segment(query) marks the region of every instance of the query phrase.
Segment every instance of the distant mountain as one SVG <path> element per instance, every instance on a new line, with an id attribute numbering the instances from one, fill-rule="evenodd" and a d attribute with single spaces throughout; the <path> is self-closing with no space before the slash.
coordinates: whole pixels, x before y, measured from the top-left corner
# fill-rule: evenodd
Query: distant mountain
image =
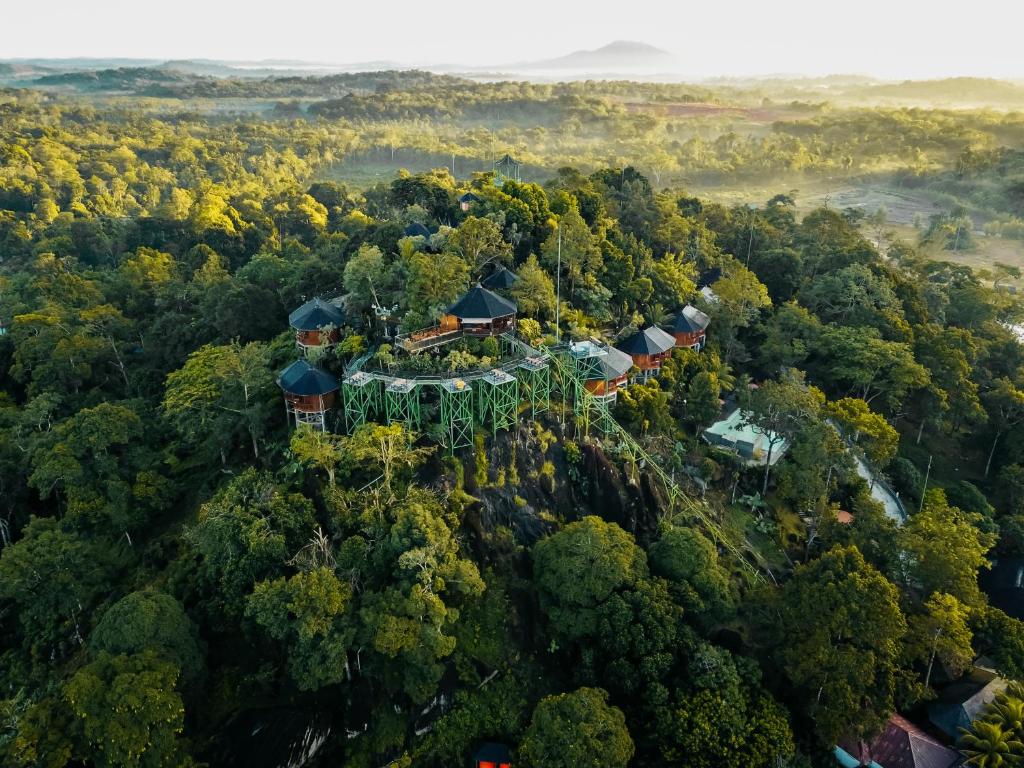
<path id="1" fill-rule="evenodd" d="M 678 60 L 674 55 L 666 51 L 644 43 L 631 41 L 616 41 L 595 50 L 582 50 L 552 59 L 516 64 L 500 68 L 514 71 L 523 70 L 587 70 L 602 73 L 606 72 L 653 71 L 670 71 L 678 67 Z"/>

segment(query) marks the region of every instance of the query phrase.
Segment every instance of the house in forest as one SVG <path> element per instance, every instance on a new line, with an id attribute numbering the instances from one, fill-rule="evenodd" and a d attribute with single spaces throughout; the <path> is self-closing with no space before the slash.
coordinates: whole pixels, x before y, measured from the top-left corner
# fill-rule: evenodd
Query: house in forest
<path id="1" fill-rule="evenodd" d="M 287 417 L 290 423 L 294 422 L 295 426 L 305 424 L 326 431 L 326 413 L 333 407 L 340 385 L 332 375 L 303 360 L 297 360 L 282 372 L 278 379 L 278 386 L 283 390 Z"/>
<path id="2" fill-rule="evenodd" d="M 481 200 L 477 195 L 471 192 L 466 192 L 457 199 L 460 205 L 460 209 L 464 212 L 468 212 L 472 208 L 473 204 L 480 202 Z"/>
<path id="3" fill-rule="evenodd" d="M 702 273 L 697 282 L 697 289 L 706 303 L 711 304 L 718 302 L 718 298 L 712 288 L 713 284 L 723 277 L 723 273 L 721 267 L 714 267 Z"/>
<path id="4" fill-rule="evenodd" d="M 596 397 L 607 402 L 616 402 L 618 390 L 627 385 L 629 372 L 633 366 L 633 360 L 631 356 L 613 347 L 607 347 L 607 353 L 596 358 L 597 364 L 586 378 L 584 382 L 585 389 Z"/>
<path id="5" fill-rule="evenodd" d="M 750 465 L 764 465 L 768 460 L 769 447 L 771 446 L 771 464 L 776 464 L 788 450 L 789 444 L 787 440 L 777 438 L 776 433 L 762 431 L 754 426 L 749 419 L 750 414 L 737 407 L 734 402 L 732 411 L 727 411 L 724 417 L 703 431 L 702 437 L 708 444 L 733 452 Z"/>
<path id="6" fill-rule="evenodd" d="M 345 320 L 345 313 L 339 306 L 315 297 L 304 304 L 289 315 L 289 325 L 296 333 L 296 343 L 301 350 L 334 345 L 340 340 L 341 328 Z"/>
<path id="7" fill-rule="evenodd" d="M 834 748 L 834 754 L 838 764 L 844 768 L 952 768 L 961 764 L 963 759 L 959 752 L 944 745 L 898 714 L 893 714 L 881 734 L 868 742 L 851 740 L 842 742 Z"/>
<path id="8" fill-rule="evenodd" d="M 706 330 L 710 322 L 708 315 L 688 303 L 675 317 L 672 322 L 671 331 L 677 347 L 694 349 L 699 351 L 703 348 L 706 341 Z"/>
<path id="9" fill-rule="evenodd" d="M 490 290 L 497 291 L 505 291 L 510 289 L 519 279 L 515 273 L 502 266 L 482 281 L 482 286 Z"/>
<path id="10" fill-rule="evenodd" d="M 517 310 L 515 303 L 485 288 L 479 283 L 466 293 L 448 309 L 447 313 L 441 317 L 440 324 L 442 328 L 448 330 L 457 329 L 470 336 L 496 336 L 509 331 L 514 330 Z"/>
<path id="11" fill-rule="evenodd" d="M 639 371 L 637 377 L 641 382 L 659 374 L 663 362 L 671 353 L 676 344 L 675 338 L 656 326 L 651 326 L 639 331 L 618 344 L 618 349 L 630 356 L 634 365 Z"/>
<path id="12" fill-rule="evenodd" d="M 501 743 L 484 743 L 477 751 L 474 757 L 472 764 L 473 768 L 511 768 L 511 754 L 509 748 Z"/>
<path id="13" fill-rule="evenodd" d="M 441 316 L 437 326 L 404 334 L 398 337 L 398 345 L 407 352 L 415 353 L 434 348 L 466 336 L 479 337 L 497 336 L 515 330 L 517 308 L 515 303 L 485 288 L 479 283 L 468 291 Z"/>
<path id="14" fill-rule="evenodd" d="M 952 739 L 958 739 L 962 729 L 969 728 L 974 721 L 984 714 L 987 707 L 996 697 L 1006 689 L 1008 682 L 993 671 L 976 666 L 960 679 L 948 685 L 928 707 L 928 714 L 930 722 Z"/>
<path id="15" fill-rule="evenodd" d="M 404 230 L 404 237 L 422 237 L 429 239 L 432 234 L 429 228 L 427 228 L 424 224 L 417 222 L 413 222 L 406 226 Z"/>

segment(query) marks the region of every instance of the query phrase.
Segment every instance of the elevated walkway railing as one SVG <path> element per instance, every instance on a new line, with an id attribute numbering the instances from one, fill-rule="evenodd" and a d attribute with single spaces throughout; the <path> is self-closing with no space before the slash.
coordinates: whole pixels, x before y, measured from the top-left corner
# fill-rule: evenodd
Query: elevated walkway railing
<path id="1" fill-rule="evenodd" d="M 414 353 L 452 342 L 464 337 L 465 333 L 462 329 L 444 330 L 439 327 L 416 331 L 406 334 L 401 334 L 396 338 L 396 342 L 399 347 L 409 353 Z"/>

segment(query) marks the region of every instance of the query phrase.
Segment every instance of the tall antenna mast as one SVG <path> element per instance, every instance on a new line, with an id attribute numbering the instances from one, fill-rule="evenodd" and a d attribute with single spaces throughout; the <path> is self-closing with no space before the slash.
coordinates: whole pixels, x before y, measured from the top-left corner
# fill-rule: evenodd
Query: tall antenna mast
<path id="1" fill-rule="evenodd" d="M 561 224 L 559 220 L 558 225 L 557 256 L 556 283 L 556 342 L 560 342 L 560 288 L 561 266 L 561 243 L 562 239 L 561 230 Z"/>

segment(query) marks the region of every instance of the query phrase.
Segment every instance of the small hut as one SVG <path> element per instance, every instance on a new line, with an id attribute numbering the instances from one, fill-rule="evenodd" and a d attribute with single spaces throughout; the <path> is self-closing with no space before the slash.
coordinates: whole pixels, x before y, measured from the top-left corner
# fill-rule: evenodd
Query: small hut
<path id="1" fill-rule="evenodd" d="M 706 330 L 710 321 L 709 316 L 693 306 L 688 304 L 674 318 L 671 331 L 675 339 L 676 347 L 693 349 L 700 351 L 704 346 L 706 339 Z"/>
<path id="2" fill-rule="evenodd" d="M 659 373 L 662 363 L 670 354 L 676 343 L 675 338 L 656 326 L 650 326 L 634 334 L 618 345 L 618 349 L 631 356 L 633 363 L 639 370 L 638 378 L 643 381 Z"/>
<path id="3" fill-rule="evenodd" d="M 284 394 L 286 412 L 290 423 L 294 421 L 296 428 L 301 424 L 307 424 L 326 431 L 326 413 L 333 407 L 339 387 L 338 381 L 330 374 L 314 366 L 305 360 L 297 360 L 282 372 L 277 382 Z"/>
<path id="4" fill-rule="evenodd" d="M 300 349 L 328 346 L 335 344 L 340 340 L 341 327 L 345 320 L 344 312 L 340 307 L 319 298 L 314 298 L 289 314 L 289 324 L 296 333 L 296 343 Z"/>
<path id="5" fill-rule="evenodd" d="M 479 282 L 449 308 L 447 313 L 440 318 L 441 331 L 461 330 L 465 336 L 498 336 L 515 328 L 517 307 L 514 303 L 485 288 Z"/>
<path id="6" fill-rule="evenodd" d="M 482 281 L 482 286 L 490 290 L 499 291 L 509 290 L 520 278 L 513 272 L 502 266 Z"/>
<path id="7" fill-rule="evenodd" d="M 584 383 L 585 389 L 595 396 L 608 402 L 614 402 L 617 398 L 618 388 L 626 386 L 628 379 L 628 374 L 633 365 L 633 360 L 631 356 L 613 347 L 609 347 L 606 354 L 599 357 L 597 369 L 587 377 Z"/>
<path id="8" fill-rule="evenodd" d="M 509 748 L 503 744 L 495 743 L 484 743 L 477 751 L 472 762 L 473 768 L 511 768 L 511 754 Z"/>
<path id="9" fill-rule="evenodd" d="M 427 239 L 431 237 L 432 233 L 424 224 L 417 222 L 413 222 L 404 228 L 404 236 L 409 237 L 423 237 Z"/>
<path id="10" fill-rule="evenodd" d="M 472 208 L 473 204 L 480 202 L 482 200 L 477 195 L 471 192 L 466 192 L 457 199 L 463 212 L 467 212 Z"/>

